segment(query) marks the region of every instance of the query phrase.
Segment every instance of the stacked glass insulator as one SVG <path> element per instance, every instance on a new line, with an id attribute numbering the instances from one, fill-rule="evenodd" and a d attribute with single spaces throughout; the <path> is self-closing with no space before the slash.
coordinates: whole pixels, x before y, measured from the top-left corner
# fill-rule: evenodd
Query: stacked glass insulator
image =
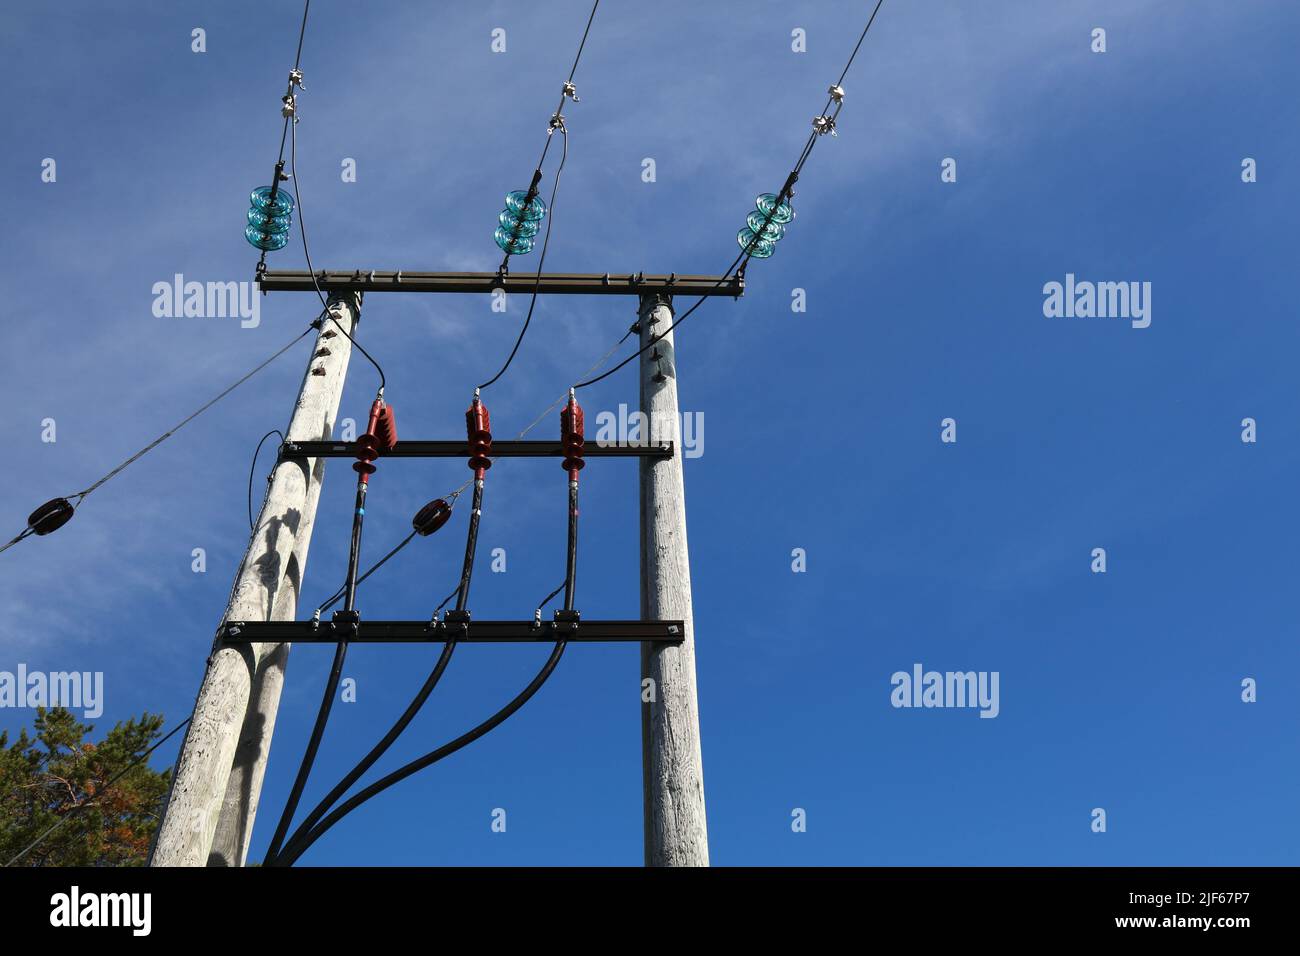
<path id="1" fill-rule="evenodd" d="M 778 203 L 778 195 L 765 192 L 756 198 L 756 209 L 747 216 L 747 226 L 737 234 L 738 244 L 743 248 L 750 248 L 750 243 L 754 242 L 750 254 L 755 258 L 767 258 L 773 255 L 776 243 L 785 235 L 785 226 L 794 219 L 794 212 L 788 201 Z"/>
<path id="2" fill-rule="evenodd" d="M 506 209 L 499 215 L 499 225 L 494 234 L 495 243 L 508 254 L 521 255 L 529 253 L 532 249 L 542 221 L 547 213 L 546 205 L 540 197 L 535 195 L 530 200 L 528 192 L 516 189 L 506 195 Z"/>
<path id="3" fill-rule="evenodd" d="M 294 201 L 290 193 L 282 189 L 273 191 L 272 187 L 264 186 L 254 190 L 250 196 L 251 205 L 247 215 L 246 238 L 251 245 L 265 251 L 274 251 L 282 249 L 287 245 L 292 222 Z"/>

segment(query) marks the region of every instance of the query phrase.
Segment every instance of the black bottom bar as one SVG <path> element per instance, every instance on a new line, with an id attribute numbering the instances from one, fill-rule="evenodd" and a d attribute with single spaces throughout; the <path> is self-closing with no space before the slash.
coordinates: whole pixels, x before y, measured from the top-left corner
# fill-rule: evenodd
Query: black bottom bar
<path id="1" fill-rule="evenodd" d="M 403 440 L 382 454 L 381 458 L 468 458 L 471 453 L 465 441 Z M 590 440 L 584 447 L 584 458 L 631 457 L 671 458 L 674 454 L 674 442 L 621 443 L 605 445 Z M 280 454 L 282 460 L 328 457 L 357 457 L 357 443 L 337 441 L 299 441 L 283 443 Z M 565 453 L 558 440 L 502 440 L 493 442 L 490 458 L 525 457 L 565 457 Z"/>
<path id="2" fill-rule="evenodd" d="M 524 643 L 549 642 L 561 639 L 572 642 L 648 642 L 679 644 L 685 639 L 683 621 L 643 621 L 627 620 L 585 621 L 473 621 L 468 623 L 419 621 L 363 621 L 356 624 L 306 621 L 280 622 L 228 622 L 221 630 L 221 639 L 227 643 L 306 643 L 333 644 L 345 639 L 352 643 L 444 643 L 450 640 L 467 643 Z"/>

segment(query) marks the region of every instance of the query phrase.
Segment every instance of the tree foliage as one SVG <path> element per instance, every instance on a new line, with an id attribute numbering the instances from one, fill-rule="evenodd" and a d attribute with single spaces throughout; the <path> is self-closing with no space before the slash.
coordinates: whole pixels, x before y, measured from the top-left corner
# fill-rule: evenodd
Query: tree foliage
<path id="1" fill-rule="evenodd" d="M 14 864 L 28 866 L 120 866 L 143 865 L 157 822 L 161 801 L 168 788 L 170 771 L 155 772 L 144 760 L 107 788 L 106 784 L 136 759 L 160 736 L 164 717 L 149 714 L 117 724 L 96 744 L 85 739 L 95 728 L 79 723 L 66 708 L 38 709 L 31 736 L 25 727 L 11 744 L 7 732 L 0 732 L 0 865 L 8 861 L 62 819 L 62 825 Z"/>

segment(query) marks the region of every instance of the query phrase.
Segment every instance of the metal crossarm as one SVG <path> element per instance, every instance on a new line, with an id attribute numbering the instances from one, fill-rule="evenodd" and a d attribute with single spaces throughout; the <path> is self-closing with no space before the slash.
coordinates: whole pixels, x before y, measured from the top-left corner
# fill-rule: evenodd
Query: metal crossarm
<path id="1" fill-rule="evenodd" d="M 441 441 L 399 440 L 391 450 L 383 452 L 382 458 L 468 458 L 472 452 L 464 440 Z M 632 457 L 637 458 L 673 458 L 675 445 L 670 441 L 658 441 L 644 444 L 626 443 L 602 445 L 594 441 L 584 446 L 584 458 Z M 351 458 L 357 455 L 357 442 L 325 441 L 292 441 L 281 445 L 280 456 L 282 460 L 297 460 L 311 458 Z M 565 453 L 559 440 L 506 440 L 493 442 L 491 458 L 564 457 Z"/>
<path id="2" fill-rule="evenodd" d="M 276 643 L 333 644 L 343 640 L 353 643 L 445 643 L 450 640 L 466 643 L 547 643 L 559 640 L 590 643 L 641 643 L 682 644 L 685 634 L 683 621 L 598 620 L 518 621 L 361 621 L 355 622 L 305 621 L 247 622 L 235 621 L 224 623 L 218 635 L 226 644 Z"/>
<path id="3" fill-rule="evenodd" d="M 614 274 L 544 273 L 539 278 L 537 273 L 464 272 L 429 272 L 355 269 L 351 270 L 318 270 L 314 273 L 303 270 L 266 270 L 258 281 L 263 292 L 287 291 L 314 292 L 318 287 L 325 293 L 363 292 L 488 293 L 500 290 L 510 293 L 568 294 L 644 296 L 648 294 L 741 297 L 745 288 L 743 276 L 728 276 L 627 273 Z"/>

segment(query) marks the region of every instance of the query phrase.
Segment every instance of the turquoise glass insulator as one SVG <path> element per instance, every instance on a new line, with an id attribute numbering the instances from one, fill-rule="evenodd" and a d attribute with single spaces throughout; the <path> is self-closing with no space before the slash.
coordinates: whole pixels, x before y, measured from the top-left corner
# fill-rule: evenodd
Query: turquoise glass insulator
<path id="1" fill-rule="evenodd" d="M 288 231 L 276 234 L 263 232 L 257 225 L 247 225 L 245 235 L 248 242 L 255 247 L 265 251 L 274 251 L 282 249 L 287 245 L 289 238 Z"/>
<path id="2" fill-rule="evenodd" d="M 263 231 L 275 234 L 288 232 L 291 227 L 291 216 L 287 214 L 283 216 L 268 216 L 265 211 L 253 207 L 248 210 L 247 216 L 248 224 L 257 227 Z"/>
<path id="3" fill-rule="evenodd" d="M 767 240 L 774 242 L 778 241 L 784 236 L 785 226 L 775 221 L 765 222 L 765 213 L 754 211 L 749 214 L 747 221 L 750 230 Z"/>
<path id="4" fill-rule="evenodd" d="M 499 221 L 502 227 L 515 236 L 526 238 L 533 238 L 539 230 L 540 225 L 539 221 L 519 220 L 515 213 L 505 210 L 500 214 Z"/>
<path id="5" fill-rule="evenodd" d="M 520 218 L 520 209 L 525 210 L 521 218 L 527 221 L 539 221 L 545 217 L 547 211 L 545 203 L 539 196 L 534 196 L 530 203 L 526 191 L 516 190 L 506 194 L 506 209 L 515 216 Z"/>
<path id="6" fill-rule="evenodd" d="M 273 209 L 268 209 L 271 205 L 271 187 L 266 186 L 255 189 L 252 193 L 250 199 L 253 206 L 258 209 L 271 212 L 274 216 L 282 216 L 290 214 L 294 207 L 294 201 L 292 195 L 286 190 L 277 190 Z"/>
<path id="7" fill-rule="evenodd" d="M 533 245 L 533 239 L 528 237 L 515 236 L 504 227 L 498 227 L 495 232 L 494 237 L 497 245 L 504 251 L 508 253 L 522 255 L 531 252 Z"/>
<path id="8" fill-rule="evenodd" d="M 775 243 L 771 240 L 759 238 L 754 244 L 750 254 L 755 258 L 769 258 L 775 250 Z M 743 248 L 749 247 L 750 242 L 755 239 L 756 233 L 751 229 L 746 227 L 737 234 L 738 244 Z"/>
<path id="9" fill-rule="evenodd" d="M 759 211 L 765 215 L 772 213 L 772 222 L 784 225 L 794 220 L 794 211 L 788 202 L 784 202 L 777 206 L 777 194 L 765 193 L 757 197 L 756 204 Z"/>

